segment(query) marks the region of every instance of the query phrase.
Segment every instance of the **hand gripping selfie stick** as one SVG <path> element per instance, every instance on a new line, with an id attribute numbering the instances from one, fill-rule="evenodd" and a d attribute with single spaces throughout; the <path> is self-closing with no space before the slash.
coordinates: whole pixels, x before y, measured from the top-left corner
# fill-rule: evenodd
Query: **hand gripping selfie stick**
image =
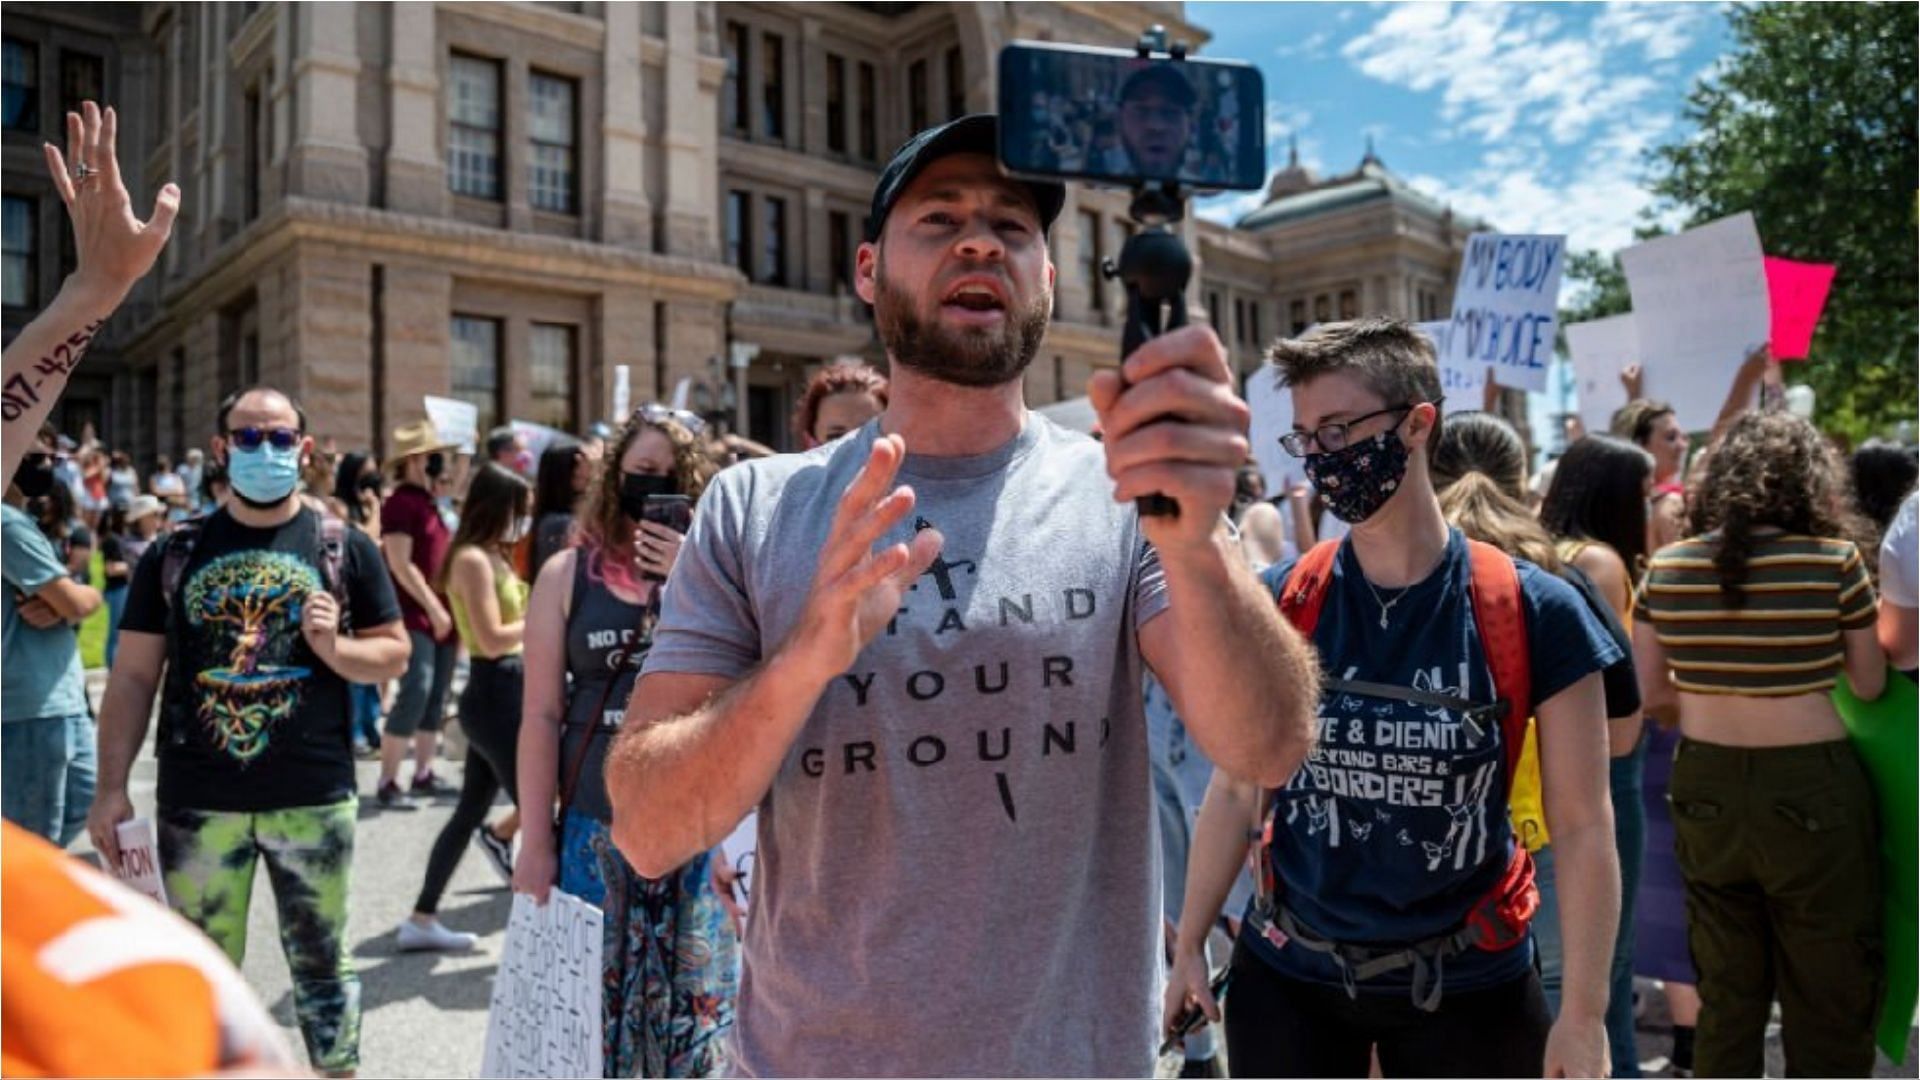
<path id="1" fill-rule="evenodd" d="M 1175 181 L 1142 180 L 1135 186 L 1128 214 L 1138 227 L 1121 248 L 1118 261 L 1107 260 L 1102 268 L 1105 276 L 1122 282 L 1128 304 L 1121 348 L 1122 361 L 1155 336 L 1187 326 L 1185 292 L 1193 271 L 1192 255 L 1172 227 L 1184 218 L 1189 189 Z M 1178 62 L 1186 58 L 1185 43 L 1169 45 L 1165 28 L 1157 24 L 1141 35 L 1135 47 L 1138 57 L 1151 60 L 1157 51 Z M 1137 497 L 1136 506 L 1142 516 L 1178 517 L 1178 502 L 1159 493 Z"/>

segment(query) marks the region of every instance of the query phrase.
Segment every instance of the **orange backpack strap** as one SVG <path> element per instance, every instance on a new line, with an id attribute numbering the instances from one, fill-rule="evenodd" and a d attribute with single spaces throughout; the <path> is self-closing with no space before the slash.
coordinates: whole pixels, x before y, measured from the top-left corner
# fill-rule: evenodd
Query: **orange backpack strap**
<path id="1" fill-rule="evenodd" d="M 1515 772 L 1532 706 L 1530 654 L 1523 599 L 1517 568 L 1511 557 L 1492 545 L 1470 540 L 1471 596 L 1476 627 L 1493 677 L 1495 695 L 1509 706 L 1503 719 L 1509 784 Z"/>
<path id="2" fill-rule="evenodd" d="M 1297 560 L 1290 572 L 1278 602 L 1282 615 L 1303 635 L 1310 639 L 1315 631 L 1328 589 L 1334 564 L 1341 543 L 1338 539 L 1317 543 Z"/>

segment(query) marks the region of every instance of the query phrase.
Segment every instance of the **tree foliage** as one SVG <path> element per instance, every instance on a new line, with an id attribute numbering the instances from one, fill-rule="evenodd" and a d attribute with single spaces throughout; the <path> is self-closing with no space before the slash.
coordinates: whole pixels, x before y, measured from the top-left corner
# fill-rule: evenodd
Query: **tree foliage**
<path id="1" fill-rule="evenodd" d="M 1916 70 L 1920 63 L 1920 9 L 1908 3 L 1768 4 L 1732 8 L 1729 15 L 1735 48 L 1690 94 L 1684 114 L 1694 134 L 1653 154 L 1652 190 L 1695 224 L 1751 210 L 1769 255 L 1840 265 L 1808 362 L 1785 364 L 1787 379 L 1812 384 L 1822 427 L 1858 440 L 1916 412 L 1916 314 L 1920 299 L 1920 269 L 1916 265 L 1916 179 L 1920 166 L 1916 135 Z M 1601 286 L 1591 296 L 1611 304 L 1607 266 L 1585 266 Z"/>

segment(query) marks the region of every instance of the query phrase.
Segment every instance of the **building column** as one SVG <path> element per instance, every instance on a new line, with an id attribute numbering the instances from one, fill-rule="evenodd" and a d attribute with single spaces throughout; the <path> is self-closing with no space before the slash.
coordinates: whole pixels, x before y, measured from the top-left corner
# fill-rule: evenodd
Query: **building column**
<path id="1" fill-rule="evenodd" d="M 189 324 L 180 343 L 185 359 L 185 398 L 183 414 L 185 429 L 180 440 L 182 449 L 195 446 L 205 447 L 216 428 L 218 404 L 226 394 L 237 388 L 222 386 L 220 378 L 220 352 L 221 318 L 218 312 L 208 311 Z"/>
<path id="2" fill-rule="evenodd" d="M 609 288 L 599 297 L 591 326 L 583 328 L 581 349 L 598 363 L 582 366 L 582 382 L 588 391 L 580 406 L 584 425 L 603 418 L 617 428 L 626 418 L 611 415 L 615 396 L 615 367 L 628 367 L 630 408 L 653 399 L 657 365 L 666 358 L 656 356 L 655 297 L 650 291 L 636 288 Z M 671 380 L 663 384 L 671 392 Z"/>
<path id="3" fill-rule="evenodd" d="M 447 215 L 449 200 L 440 113 L 439 50 L 433 5 L 397 3 L 383 9 L 389 21 L 387 80 L 389 95 L 389 144 L 385 154 L 384 206 L 391 210 L 438 217 Z"/>
<path id="4" fill-rule="evenodd" d="M 289 5 L 283 13 L 300 21 L 294 39 L 301 48 L 293 63 L 294 130 L 288 167 L 288 194 L 363 206 L 369 200 L 368 156 L 356 129 L 357 80 L 362 65 L 352 50 L 357 39 L 355 5 L 335 0 Z"/>
<path id="5" fill-rule="evenodd" d="M 613 245 L 649 250 L 652 244 L 652 209 L 646 196 L 644 155 L 649 134 L 645 121 L 641 55 L 641 17 L 638 5 L 617 3 L 603 6 L 606 28 L 604 36 L 604 139 L 601 224 L 601 241 Z"/>
<path id="6" fill-rule="evenodd" d="M 453 276 L 444 270 L 428 266 L 391 263 L 385 266 L 384 336 L 385 374 L 383 412 L 390 429 L 425 418 L 424 395 L 446 395 L 451 385 L 450 358 L 450 324 L 453 293 Z M 388 432 L 381 432 L 377 445 L 384 445 Z"/>
<path id="7" fill-rule="evenodd" d="M 822 28 L 818 18 L 802 17 L 800 40 L 796 51 L 799 62 L 798 77 L 790 82 L 797 92 L 789 96 L 801 100 L 798 147 L 812 155 L 822 154 L 827 150 L 826 81 L 826 54 L 821 42 Z"/>
<path id="8" fill-rule="evenodd" d="M 310 431 L 321 439 L 331 436 L 348 446 L 372 445 L 373 438 L 365 388 L 372 370 L 372 269 L 365 256 L 329 246 L 302 245 L 279 274 L 279 289 L 263 289 L 257 299 L 261 329 L 264 379 L 290 389 L 308 410 Z"/>
<path id="9" fill-rule="evenodd" d="M 665 155 L 664 251 L 668 254 L 713 260 L 719 252 L 716 205 L 718 197 L 717 152 L 713 133 L 718 130 L 717 91 L 724 74 L 725 60 L 702 52 L 696 4 L 668 4 L 665 12 L 667 48 L 664 84 L 666 88 L 666 130 L 659 134 L 660 152 Z"/>

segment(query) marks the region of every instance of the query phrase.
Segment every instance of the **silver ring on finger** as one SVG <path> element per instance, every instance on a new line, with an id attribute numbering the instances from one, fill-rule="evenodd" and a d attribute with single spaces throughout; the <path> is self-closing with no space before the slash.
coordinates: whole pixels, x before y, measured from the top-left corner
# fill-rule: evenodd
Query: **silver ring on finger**
<path id="1" fill-rule="evenodd" d="M 76 161 L 69 168 L 71 177 L 76 186 L 83 184 L 98 174 L 98 170 L 81 161 Z"/>

